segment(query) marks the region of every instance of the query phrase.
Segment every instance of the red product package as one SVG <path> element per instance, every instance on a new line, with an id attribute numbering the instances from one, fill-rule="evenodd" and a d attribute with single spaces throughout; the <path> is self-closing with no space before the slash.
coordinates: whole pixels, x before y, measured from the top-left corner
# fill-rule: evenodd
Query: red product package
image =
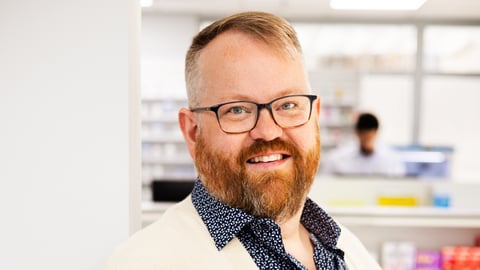
<path id="1" fill-rule="evenodd" d="M 443 247 L 441 251 L 442 263 L 442 270 L 480 270 L 480 247 L 460 246 L 454 247 Z"/>

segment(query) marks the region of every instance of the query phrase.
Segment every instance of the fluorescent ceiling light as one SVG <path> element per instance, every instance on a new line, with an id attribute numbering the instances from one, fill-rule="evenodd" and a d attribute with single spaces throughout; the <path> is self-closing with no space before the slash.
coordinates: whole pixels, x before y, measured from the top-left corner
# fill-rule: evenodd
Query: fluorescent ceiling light
<path id="1" fill-rule="evenodd" d="M 415 10 L 421 7 L 427 0 L 330 0 L 330 6 L 332 9 L 347 10 Z"/>

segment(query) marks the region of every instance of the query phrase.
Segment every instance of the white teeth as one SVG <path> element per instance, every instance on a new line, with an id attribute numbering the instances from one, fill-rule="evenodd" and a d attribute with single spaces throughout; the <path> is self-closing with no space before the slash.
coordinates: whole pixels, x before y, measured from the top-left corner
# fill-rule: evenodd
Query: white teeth
<path id="1" fill-rule="evenodd" d="M 264 162 L 270 162 L 280 160 L 282 159 L 282 155 L 280 154 L 274 154 L 272 155 L 266 156 L 262 156 L 256 157 L 251 159 L 251 162 L 255 163 Z"/>

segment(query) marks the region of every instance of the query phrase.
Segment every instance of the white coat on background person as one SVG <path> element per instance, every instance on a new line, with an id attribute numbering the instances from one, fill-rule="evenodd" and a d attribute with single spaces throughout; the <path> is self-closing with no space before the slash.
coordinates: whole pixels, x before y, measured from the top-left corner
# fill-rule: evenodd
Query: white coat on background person
<path id="1" fill-rule="evenodd" d="M 405 165 L 400 156 L 396 151 L 389 146 L 383 143 L 377 141 L 377 134 L 379 126 L 378 119 L 372 114 L 368 113 L 364 113 L 359 115 L 358 119 L 355 126 L 356 141 L 348 142 L 325 154 L 325 158 L 321 162 L 320 173 L 329 175 L 352 176 L 376 176 L 401 177 L 405 175 Z"/>

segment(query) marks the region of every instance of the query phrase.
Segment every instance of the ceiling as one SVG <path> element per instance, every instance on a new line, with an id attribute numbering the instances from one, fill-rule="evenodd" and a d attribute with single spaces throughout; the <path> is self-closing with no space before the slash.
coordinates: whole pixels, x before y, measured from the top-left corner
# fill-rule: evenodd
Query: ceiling
<path id="1" fill-rule="evenodd" d="M 154 0 L 154 6 L 147 8 L 143 8 L 142 12 L 155 12 L 171 14 L 189 14 L 206 17 L 216 17 L 240 11 L 251 10 L 258 10 L 270 12 L 288 18 L 318 20 L 349 20 L 353 19 L 370 20 L 387 20 L 444 21 L 472 21 L 476 23 L 480 22 L 480 0 L 428 0 L 419 10 L 413 11 L 346 11 L 332 10 L 329 6 L 329 0 Z M 389 0 L 392 1 L 403 1 L 401 0 Z"/>

